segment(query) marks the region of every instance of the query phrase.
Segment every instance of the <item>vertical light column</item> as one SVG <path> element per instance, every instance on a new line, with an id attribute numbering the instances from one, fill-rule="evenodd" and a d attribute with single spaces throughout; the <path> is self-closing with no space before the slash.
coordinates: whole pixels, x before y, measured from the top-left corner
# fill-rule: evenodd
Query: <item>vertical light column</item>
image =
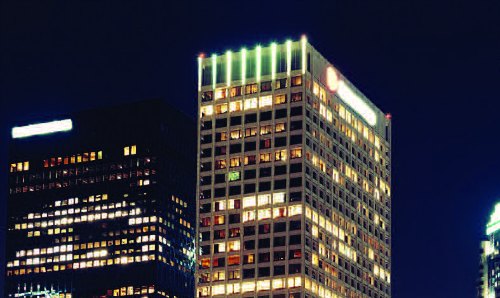
<path id="1" fill-rule="evenodd" d="M 291 72 L 292 56 L 292 44 L 291 40 L 287 40 L 286 43 L 286 54 L 287 72 L 287 76 L 290 76 Z"/>
<path id="2" fill-rule="evenodd" d="M 245 85 L 246 77 L 246 61 L 247 51 L 244 47 L 241 51 L 241 71 L 242 85 Z"/>
<path id="3" fill-rule="evenodd" d="M 231 80 L 232 64 L 232 53 L 231 51 L 227 51 L 226 54 L 226 76 L 227 86 L 228 88 L 231 84 Z"/>
<path id="4" fill-rule="evenodd" d="M 262 50 L 260 45 L 256 47 L 256 81 L 259 82 L 260 82 L 261 74 L 261 50 Z"/>
<path id="5" fill-rule="evenodd" d="M 214 90 L 216 87 L 217 69 L 217 56 L 216 54 L 212 54 L 211 58 L 212 62 L 212 86 Z"/>
<path id="6" fill-rule="evenodd" d="M 271 46 L 271 74 L 272 80 L 275 80 L 276 74 L 276 69 L 277 49 L 277 45 L 276 43 L 272 43 Z"/>
<path id="7" fill-rule="evenodd" d="M 307 38 L 304 34 L 301 38 L 301 45 L 302 63 L 302 74 L 305 74 L 306 70 L 306 56 L 307 58 L 306 51 Z"/>
<path id="8" fill-rule="evenodd" d="M 202 71 L 203 55 L 200 54 L 198 57 L 198 87 L 198 91 L 201 91 L 202 81 Z"/>

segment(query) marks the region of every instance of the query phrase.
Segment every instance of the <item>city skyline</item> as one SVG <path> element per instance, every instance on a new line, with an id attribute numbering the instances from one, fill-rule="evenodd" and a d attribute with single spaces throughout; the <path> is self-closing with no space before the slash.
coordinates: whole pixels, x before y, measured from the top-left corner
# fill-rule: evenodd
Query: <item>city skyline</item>
<path id="1" fill-rule="evenodd" d="M 2 140 L 10 138 L 11 128 L 20 124 L 36 122 L 40 117 L 56 119 L 58 115 L 87 108 L 112 105 L 149 98 L 163 98 L 196 119 L 197 56 L 200 52 L 224 54 L 226 49 L 238 50 L 242 44 L 252 48 L 260 42 L 266 45 L 291 39 L 296 41 L 304 32 L 312 44 L 357 86 L 384 110 L 392 114 L 395 125 L 393 166 L 393 270 L 391 278 L 393 297 L 469 297 L 475 294 L 479 242 L 493 202 L 500 196 L 497 171 L 500 161 L 496 157 L 500 143 L 492 134 L 499 127 L 494 120 L 498 106 L 496 88 L 499 44 L 498 3 L 414 3 L 374 4 L 310 3 L 292 2 L 282 5 L 271 3 L 251 9 L 254 18 L 248 26 L 238 25 L 236 16 L 243 15 L 236 5 L 180 4 L 175 10 L 159 0 L 141 4 L 125 3 L 119 6 L 109 3 L 51 5 L 2 3 L 1 67 L 1 83 Z M 429 265 L 443 264 L 448 269 L 444 278 Z M 0 155 L 4 169 L 8 169 L 5 146 Z M 6 178 L 2 178 L 2 188 L 6 189 Z M 268 18 L 270 12 L 276 12 L 275 18 Z"/>

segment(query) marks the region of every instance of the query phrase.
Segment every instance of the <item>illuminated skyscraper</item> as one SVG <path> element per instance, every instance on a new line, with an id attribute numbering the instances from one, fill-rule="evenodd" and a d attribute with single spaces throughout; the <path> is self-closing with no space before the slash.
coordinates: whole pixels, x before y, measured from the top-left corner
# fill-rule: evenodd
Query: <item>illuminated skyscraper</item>
<path id="1" fill-rule="evenodd" d="M 195 122 L 159 101 L 148 101 L 117 107 L 72 114 L 57 121 L 49 121 L 33 125 L 23 125 L 13 129 L 10 145 L 10 160 L 6 262 L 6 297 L 190 297 L 194 296 L 194 242 L 195 154 Z"/>
<path id="2" fill-rule="evenodd" d="M 385 115 L 358 90 L 303 37 L 300 41 L 290 41 L 206 56 L 198 57 L 198 98 L 199 106 L 197 263 L 196 288 L 198 297 L 329 297 L 390 297 L 391 253 L 391 201 L 390 186 L 391 126 L 390 115 Z"/>
<path id="3" fill-rule="evenodd" d="M 488 223 L 486 231 L 486 238 L 481 241 L 481 246 L 480 269 L 478 285 L 478 298 L 493 298 L 500 297 L 500 203 L 497 203 Z"/>

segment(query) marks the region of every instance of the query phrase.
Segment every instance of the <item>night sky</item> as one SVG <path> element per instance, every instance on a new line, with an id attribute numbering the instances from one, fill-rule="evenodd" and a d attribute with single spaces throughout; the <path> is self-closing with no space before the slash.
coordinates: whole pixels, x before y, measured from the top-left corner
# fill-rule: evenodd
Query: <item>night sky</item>
<path id="1" fill-rule="evenodd" d="M 479 240 L 495 200 L 500 199 L 500 92 L 500 1 L 369 1 L 341 4 L 336 1 L 284 1 L 280 4 L 269 1 L 232 2 L 206 1 L 197 3 L 162 1 L 37 1 L 2 1 L 0 5 L 0 74 L 1 174 L 0 204 L 2 224 L 0 240 L 4 241 L 7 161 L 6 141 L 10 138 L 10 127 L 19 122 L 33 121 L 50 116 L 57 118 L 67 112 L 151 98 L 163 98 L 194 118 L 196 114 L 196 57 L 199 52 L 212 53 L 275 41 L 282 42 L 288 38 L 297 39 L 304 33 L 315 47 L 378 106 L 393 115 L 392 198 L 393 263 L 392 274 L 393 298 L 474 297 L 478 272 Z"/>

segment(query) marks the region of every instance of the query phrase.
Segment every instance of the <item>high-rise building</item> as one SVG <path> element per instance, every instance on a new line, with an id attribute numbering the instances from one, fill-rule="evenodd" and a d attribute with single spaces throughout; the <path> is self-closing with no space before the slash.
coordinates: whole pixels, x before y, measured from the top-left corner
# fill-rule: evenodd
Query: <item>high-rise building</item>
<path id="1" fill-rule="evenodd" d="M 487 224 L 486 233 L 486 237 L 481 241 L 480 258 L 480 265 L 477 296 L 479 298 L 493 298 L 500 297 L 500 203 L 497 203 L 493 212 L 490 216 L 490 220 Z"/>
<path id="2" fill-rule="evenodd" d="M 6 297 L 194 297 L 194 212 L 196 176 L 194 158 L 196 129 L 194 121 L 159 101 L 152 100 L 115 107 L 70 114 L 55 121 L 36 120 L 37 124 L 21 125 L 12 129 L 12 139 L 10 143 L 10 160 L 6 260 Z"/>
<path id="3" fill-rule="evenodd" d="M 199 56 L 198 89 L 199 110 L 197 260 L 196 289 L 198 298 L 210 296 L 295 298 L 302 297 L 390 297 L 391 253 L 391 196 L 390 192 L 391 126 L 390 115 L 382 112 L 357 89 L 303 37 L 297 41 L 288 41 L 217 55 Z"/>

